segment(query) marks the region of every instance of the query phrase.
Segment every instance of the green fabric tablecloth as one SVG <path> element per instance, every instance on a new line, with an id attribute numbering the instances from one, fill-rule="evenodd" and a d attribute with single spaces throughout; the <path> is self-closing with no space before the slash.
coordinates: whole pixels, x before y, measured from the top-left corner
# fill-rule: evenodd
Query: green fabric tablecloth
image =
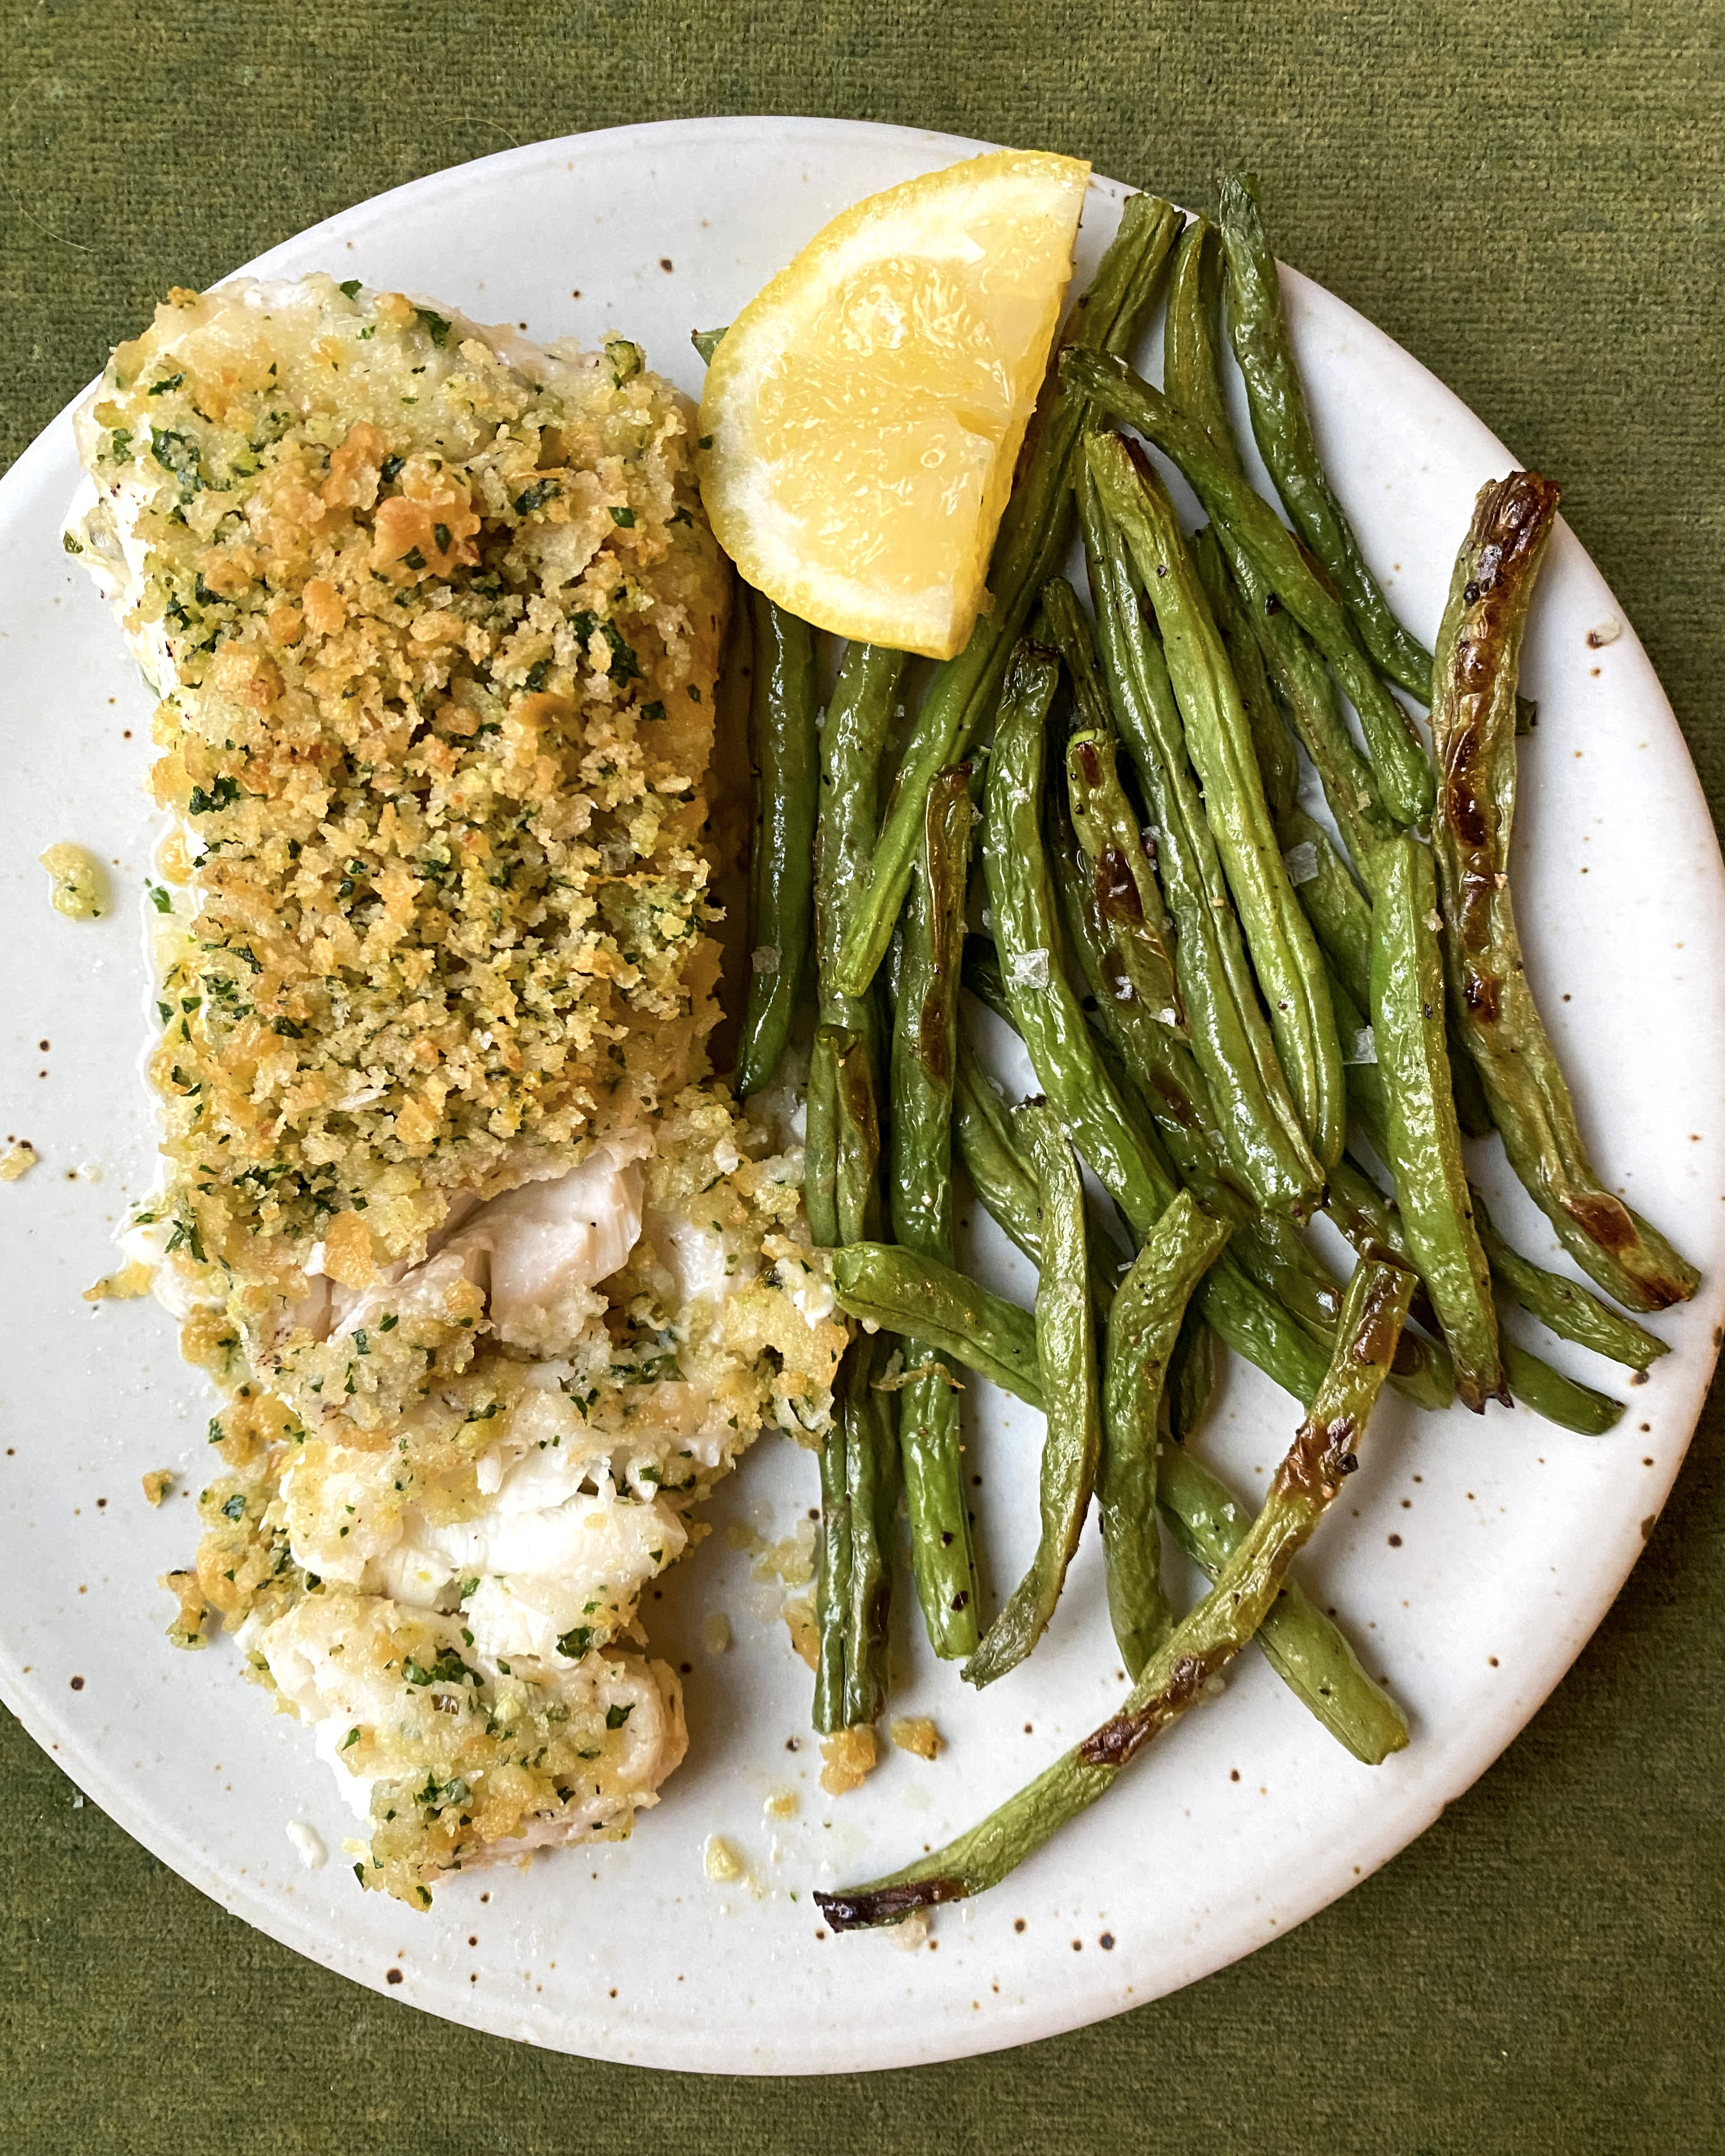
<path id="1" fill-rule="evenodd" d="M 1245 157 L 1262 174 L 1281 251 L 1378 321 L 1450 384 L 1521 456 L 1564 480 L 1566 511 L 1652 651 L 1717 810 L 1725 801 L 1725 508 L 1719 418 L 1725 364 L 1725 13 L 1717 1 L 1235 0 L 1225 7 L 1153 0 L 302 0 L 172 9 L 111 0 L 3 0 L 0 23 L 0 464 L 16 454 L 171 284 L 203 285 L 318 218 L 420 173 L 532 138 L 640 120 L 725 111 L 809 112 L 911 123 L 1088 155 L 1102 171 L 1191 202 L 1209 201 L 1219 166 Z M 0 2151 L 449 2156 L 598 2149 L 942 2151 L 1369 2152 L 1374 2155 L 1725 2148 L 1725 1868 L 1717 1825 L 1725 1775 L 1725 1417 L 1716 1398 L 1638 1571 L 1567 1681 L 1502 1763 L 1400 1859 L 1292 1936 L 1178 1996 L 1033 2050 L 911 2073 L 815 2082 L 696 2081 L 536 2054 L 395 2008 L 244 1929 L 129 1842 L 0 1712 Z"/>

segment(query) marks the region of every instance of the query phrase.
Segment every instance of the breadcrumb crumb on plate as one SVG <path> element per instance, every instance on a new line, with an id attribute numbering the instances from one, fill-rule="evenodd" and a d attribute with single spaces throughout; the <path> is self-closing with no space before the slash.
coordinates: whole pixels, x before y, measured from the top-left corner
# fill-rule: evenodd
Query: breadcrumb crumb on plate
<path id="1" fill-rule="evenodd" d="M 842 1795 L 860 1789 L 878 1763 L 880 1753 L 875 1729 L 866 1725 L 844 1730 L 821 1740 L 820 1749 L 824 1763 L 819 1777 L 821 1786 L 831 1795 Z"/>

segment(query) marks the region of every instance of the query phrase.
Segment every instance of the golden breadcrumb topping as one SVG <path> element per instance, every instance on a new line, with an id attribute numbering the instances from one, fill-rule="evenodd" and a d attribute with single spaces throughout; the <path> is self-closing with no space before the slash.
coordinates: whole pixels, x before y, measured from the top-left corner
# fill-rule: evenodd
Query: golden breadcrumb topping
<path id="1" fill-rule="evenodd" d="M 697 506 L 687 403 L 619 340 L 603 355 L 511 366 L 488 342 L 424 307 L 310 279 L 300 287 L 249 287 L 244 305 L 183 293 L 113 358 L 85 427 L 99 506 L 69 543 L 130 566 L 128 629 L 169 690 L 157 715 L 154 793 L 193 834 L 191 916 L 163 984 L 153 1076 L 169 1101 L 170 1200 L 184 1248 L 254 1277 L 283 1270 L 351 1211 L 357 1265 L 419 1247 L 453 1185 L 476 1188 L 530 1147 L 567 1148 L 608 1115 L 628 1118 L 691 1075 L 714 974 L 701 831 L 726 573 Z"/>

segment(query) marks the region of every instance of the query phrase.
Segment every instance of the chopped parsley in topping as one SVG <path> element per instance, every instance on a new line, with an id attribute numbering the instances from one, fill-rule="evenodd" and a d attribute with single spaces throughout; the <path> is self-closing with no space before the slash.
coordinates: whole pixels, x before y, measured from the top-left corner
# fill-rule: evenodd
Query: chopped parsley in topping
<path id="1" fill-rule="evenodd" d="M 187 814 L 194 816 L 216 812 L 231 807 L 239 797 L 240 791 L 237 781 L 229 775 L 223 774 L 215 778 L 208 789 L 195 785 L 192 789 L 187 803 Z"/>
<path id="2" fill-rule="evenodd" d="M 627 529 L 633 529 L 636 521 L 633 507 L 612 506 L 608 511 L 615 526 Z"/>
<path id="3" fill-rule="evenodd" d="M 305 1037 L 303 1029 L 286 1016 L 277 1016 L 273 1022 L 273 1028 L 276 1034 L 292 1040 L 300 1040 Z"/>
<path id="4" fill-rule="evenodd" d="M 236 1494 L 226 1501 L 221 1507 L 223 1515 L 231 1521 L 239 1521 L 244 1517 L 246 1510 L 245 1501 L 243 1496 Z"/>
<path id="5" fill-rule="evenodd" d="M 594 1635 L 593 1627 L 576 1626 L 560 1636 L 556 1642 L 557 1653 L 569 1659 L 578 1660 L 585 1655 L 591 1647 Z"/>
<path id="6" fill-rule="evenodd" d="M 524 680 L 524 687 L 528 693 L 535 695 L 543 689 L 550 668 L 550 661 L 542 660 L 536 662 L 528 670 Z"/>
<path id="7" fill-rule="evenodd" d="M 399 1322 L 398 1314 L 393 1312 L 385 1315 L 379 1320 L 378 1329 L 381 1332 L 387 1333 L 393 1329 Z"/>
<path id="8" fill-rule="evenodd" d="M 466 1665 L 454 1647 L 446 1647 L 440 1651 L 429 1670 L 410 1656 L 403 1661 L 404 1681 L 412 1687 L 421 1688 L 433 1683 L 480 1683 L 478 1675 Z"/>
<path id="9" fill-rule="evenodd" d="M 619 388 L 641 372 L 644 364 L 644 356 L 640 347 L 628 339 L 617 337 L 607 340 L 604 347 L 614 387 Z"/>
<path id="10" fill-rule="evenodd" d="M 525 516 L 541 508 L 561 493 L 560 483 L 553 478 L 541 478 L 534 481 L 513 498 L 516 515 Z"/>
<path id="11" fill-rule="evenodd" d="M 151 396 L 157 396 L 171 391 L 181 386 L 184 379 L 183 373 L 177 373 L 151 385 L 147 393 Z"/>
<path id="12" fill-rule="evenodd" d="M 642 670 L 634 651 L 610 619 L 602 619 L 590 611 L 579 611 L 572 616 L 572 627 L 585 649 L 596 630 L 603 635 L 611 654 L 608 678 L 620 685 L 630 680 L 643 678 Z"/>
<path id="13" fill-rule="evenodd" d="M 85 550 L 82 545 L 69 530 L 61 534 L 63 550 L 69 554 L 75 556 L 82 555 Z"/>
<path id="14" fill-rule="evenodd" d="M 608 1707 L 606 1713 L 606 1727 L 608 1731 L 614 1731 L 624 1727 L 633 1711 L 634 1702 L 626 1704 L 613 1703 Z"/>
<path id="15" fill-rule="evenodd" d="M 356 278 L 341 281 L 339 288 L 346 296 L 352 299 L 357 296 L 362 288 L 362 280 Z"/>
<path id="16" fill-rule="evenodd" d="M 224 1432 L 219 1418 L 212 1418 L 208 1427 L 207 1441 L 212 1445 L 223 1442 Z"/>
<path id="17" fill-rule="evenodd" d="M 641 716 L 644 721 L 656 722 L 663 721 L 667 716 L 665 707 L 662 701 L 655 700 L 642 707 Z"/>
<path id="18" fill-rule="evenodd" d="M 444 346 L 451 326 L 449 321 L 430 310 L 422 307 L 415 310 L 418 319 L 435 347 L 441 348 Z"/>
<path id="19" fill-rule="evenodd" d="M 109 455 L 113 462 L 121 463 L 127 461 L 131 454 L 132 431 L 127 429 L 117 428 L 113 429 L 110 437 Z"/>
<path id="20" fill-rule="evenodd" d="M 179 480 L 182 491 L 194 491 L 203 487 L 202 455 L 198 443 L 185 434 L 152 426 L 150 430 L 152 452 L 157 462 Z"/>
<path id="21" fill-rule="evenodd" d="M 406 460 L 402 455 L 392 454 L 385 458 L 379 467 L 380 479 L 383 484 L 391 484 L 398 479 Z"/>
<path id="22" fill-rule="evenodd" d="M 360 1739 L 362 1732 L 359 1726 L 354 1726 L 350 1729 L 339 1748 L 344 1751 L 357 1743 Z M 362 1867 L 357 1865 L 355 1868 L 357 1872 L 362 1872 Z"/>
<path id="23" fill-rule="evenodd" d="M 171 894 L 165 887 L 153 885 L 146 886 L 151 902 L 157 911 L 166 914 L 171 911 L 172 904 Z"/>

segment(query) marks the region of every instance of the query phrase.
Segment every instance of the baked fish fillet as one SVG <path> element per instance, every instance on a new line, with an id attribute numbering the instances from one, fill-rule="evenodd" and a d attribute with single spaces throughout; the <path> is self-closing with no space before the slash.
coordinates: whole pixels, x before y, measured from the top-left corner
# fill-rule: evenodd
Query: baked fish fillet
<path id="1" fill-rule="evenodd" d="M 685 1750 L 678 1679 L 641 1652 L 640 1593 L 690 1543 L 692 1507 L 763 1426 L 819 1440 L 845 1335 L 801 1214 L 799 1152 L 737 1112 L 705 1059 L 717 968 L 703 828 L 728 572 L 702 516 L 691 459 L 693 408 L 620 338 L 597 354 L 537 346 L 422 303 L 316 276 L 172 294 L 141 338 L 120 347 L 76 424 L 86 478 L 64 536 L 110 600 L 157 696 L 153 796 L 170 820 L 153 895 L 163 1174 L 127 1237 L 223 1397 L 209 1431 L 225 1471 L 203 1495 L 197 1566 L 171 1575 L 182 1645 L 234 1633 L 253 1675 L 306 1722 L 369 1830 L 356 1867 L 362 1881 L 424 1904 L 437 1875 L 491 1855 L 628 1829 Z"/>

